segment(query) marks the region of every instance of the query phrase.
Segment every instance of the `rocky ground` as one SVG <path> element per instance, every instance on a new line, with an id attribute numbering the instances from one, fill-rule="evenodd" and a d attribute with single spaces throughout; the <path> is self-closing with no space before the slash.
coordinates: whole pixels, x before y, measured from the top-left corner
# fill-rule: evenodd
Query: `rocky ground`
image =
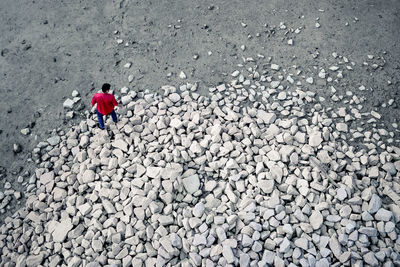
<path id="1" fill-rule="evenodd" d="M 66 4 L 26 1 L 23 8 L 13 2 L 2 1 L 0 10 L 4 36 L 0 39 L 3 100 L 0 125 L 2 162 L 1 206 L 2 220 L 0 243 L 3 264 L 22 266 L 92 265 L 153 266 L 233 266 L 297 265 L 308 266 L 353 265 L 398 265 L 400 260 L 398 239 L 400 214 L 398 103 L 398 45 L 399 5 L 396 1 L 351 3 L 341 2 L 252 3 L 236 2 L 198 4 L 185 1 L 168 3 L 104 2 Z M 112 82 L 114 92 L 123 105 L 118 111 L 121 121 L 116 125 L 108 121 L 109 131 L 99 131 L 89 106 L 90 98 L 103 82 Z"/>

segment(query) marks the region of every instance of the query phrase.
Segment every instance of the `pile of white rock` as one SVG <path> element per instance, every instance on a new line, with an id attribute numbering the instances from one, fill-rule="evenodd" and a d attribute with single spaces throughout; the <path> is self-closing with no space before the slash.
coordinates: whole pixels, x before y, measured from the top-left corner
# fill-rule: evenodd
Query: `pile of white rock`
<path id="1" fill-rule="evenodd" d="M 392 266 L 400 263 L 400 246 L 399 231 L 400 211 L 398 195 L 400 188 L 400 148 L 393 146 L 376 147 L 371 140 L 359 148 L 349 145 L 344 138 L 351 133 L 344 117 L 334 115 L 315 100 L 314 93 L 300 89 L 280 91 L 275 88 L 263 88 L 259 91 L 245 89 L 241 83 L 235 82 L 227 86 L 222 85 L 209 89 L 213 96 L 209 98 L 196 93 L 196 86 L 188 84 L 180 87 L 163 86 L 163 96 L 152 93 L 128 93 L 124 98 L 125 107 L 119 110 L 121 120 L 115 125 L 108 119 L 109 131 L 102 131 L 97 128 L 95 119 L 89 118 L 66 133 L 44 142 L 34 151 L 40 165 L 36 172 L 25 207 L 6 219 L 0 230 L 1 263 L 7 266 L 196 266 L 364 266 L 362 264 Z"/>

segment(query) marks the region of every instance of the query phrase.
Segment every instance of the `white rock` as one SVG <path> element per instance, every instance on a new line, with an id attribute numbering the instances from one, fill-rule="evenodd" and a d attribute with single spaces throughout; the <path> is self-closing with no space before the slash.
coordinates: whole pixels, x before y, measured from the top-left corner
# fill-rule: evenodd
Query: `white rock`
<path id="1" fill-rule="evenodd" d="M 89 170 L 85 170 L 82 176 L 82 181 L 85 183 L 89 183 L 94 181 L 95 179 L 95 175 L 94 171 L 87 169 Z"/>
<path id="2" fill-rule="evenodd" d="M 77 90 L 73 90 L 71 95 L 73 96 L 71 97 L 78 97 L 80 95 L 78 91 Z"/>
<path id="3" fill-rule="evenodd" d="M 222 130 L 222 129 L 221 125 L 217 124 L 216 124 L 212 126 L 211 131 L 212 132 L 210 132 L 212 136 L 216 136 L 220 135 L 220 134 Z"/>
<path id="4" fill-rule="evenodd" d="M 189 264 L 185 266 L 186 265 L 182 265 L 183 267 L 196 266 L 201 266 L 201 256 L 199 254 L 191 252 L 190 254 L 189 252 L 189 257 L 193 263 L 189 265 Z M 163 266 L 159 264 L 158 264 L 157 266 Z M 147 266 L 149 266 L 148 264 Z"/>
<path id="5" fill-rule="evenodd" d="M 281 160 L 281 156 L 278 151 L 274 150 L 272 150 L 267 153 L 267 157 L 272 161 L 279 161 Z"/>
<path id="6" fill-rule="evenodd" d="M 26 266 L 26 264 L 27 256 L 25 255 L 19 255 L 16 261 L 16 265 L 15 266 L 17 267 Z M 35 266 L 41 263 L 42 262 L 34 262 L 34 265 L 32 262 L 31 266 Z"/>
<path id="7" fill-rule="evenodd" d="M 199 190 L 200 186 L 200 182 L 199 178 L 197 174 L 193 174 L 195 175 L 192 175 L 183 179 L 183 185 L 185 189 L 188 193 L 192 194 L 198 190 Z"/>
<path id="8" fill-rule="evenodd" d="M 158 220 L 160 223 L 160 224 L 164 226 L 173 224 L 174 222 L 174 220 L 172 216 L 169 216 L 163 215 L 159 217 Z"/>
<path id="9" fill-rule="evenodd" d="M 327 258 L 323 258 L 319 259 L 316 263 L 315 266 L 322 267 L 328 267 L 332 265 L 329 262 Z"/>
<path id="10" fill-rule="evenodd" d="M 336 125 L 336 129 L 341 132 L 348 132 L 348 128 L 347 124 L 343 123 L 337 123 Z"/>
<path id="11" fill-rule="evenodd" d="M 14 153 L 18 153 L 22 151 L 22 149 L 20 145 L 15 143 L 13 145 L 13 151 Z"/>
<path id="12" fill-rule="evenodd" d="M 384 228 L 386 233 L 390 233 L 395 230 L 395 224 L 392 222 L 390 221 L 385 224 L 385 228 Z"/>
<path id="13" fill-rule="evenodd" d="M 282 228 L 283 231 L 287 234 L 291 236 L 292 235 L 294 231 L 292 225 L 290 224 L 284 224 Z"/>
<path id="14" fill-rule="evenodd" d="M 308 243 L 309 241 L 305 238 L 299 238 L 294 241 L 295 246 L 296 246 L 304 250 L 307 250 L 309 247 Z"/>
<path id="15" fill-rule="evenodd" d="M 122 105 L 126 105 L 130 103 L 132 101 L 132 97 L 130 95 L 126 95 L 121 97 L 121 101 Z"/>
<path id="16" fill-rule="evenodd" d="M 391 174 L 392 176 L 396 175 L 397 171 L 397 170 L 394 163 L 390 162 L 385 163 L 382 167 L 382 169 L 383 169 L 387 172 Z M 399 162 L 400 164 L 400 161 Z"/>
<path id="17" fill-rule="evenodd" d="M 249 235 L 243 234 L 242 238 L 241 242 L 242 240 L 242 246 L 245 247 L 251 247 L 253 243 L 253 239 L 248 236 Z"/>
<path id="18" fill-rule="evenodd" d="M 260 180 L 257 184 L 260 189 L 265 193 L 268 194 L 272 193 L 272 192 L 274 188 L 274 180 Z"/>
<path id="19" fill-rule="evenodd" d="M 336 193 L 336 197 L 341 201 L 342 201 L 347 198 L 347 192 L 345 188 L 339 188 Z"/>
<path id="20" fill-rule="evenodd" d="M 73 227 L 73 225 L 70 219 L 65 219 L 57 223 L 57 225 L 54 230 L 52 234 L 53 240 L 55 242 L 60 242 L 58 243 L 64 242 L 65 238 L 66 238 L 68 233 Z"/>
<path id="21" fill-rule="evenodd" d="M 64 101 L 63 106 L 64 108 L 69 109 L 73 109 L 75 103 L 72 99 L 68 98 Z"/>
<path id="22" fill-rule="evenodd" d="M 381 199 L 378 195 L 374 194 L 373 194 L 370 201 L 368 206 L 368 210 L 367 211 L 371 214 L 373 214 L 377 212 L 381 207 L 382 203 Z"/>
<path id="23" fill-rule="evenodd" d="M 372 227 L 360 227 L 359 229 L 359 233 L 364 234 L 370 237 L 376 237 L 378 233 L 377 229 L 376 229 Z"/>
<path id="24" fill-rule="evenodd" d="M 146 173 L 147 169 L 143 166 L 139 164 L 137 164 L 136 167 L 136 173 L 137 177 L 141 177 L 142 175 Z"/>
<path id="25" fill-rule="evenodd" d="M 285 253 L 289 251 L 291 244 L 289 240 L 287 240 L 289 239 L 285 237 L 283 241 L 281 243 L 279 248 L 279 252 L 281 253 Z"/>
<path id="26" fill-rule="evenodd" d="M 320 211 L 316 210 L 315 210 L 311 213 L 313 214 L 309 217 L 310 223 L 314 230 L 318 230 L 322 226 L 323 222 L 323 216 Z"/>
<path id="27" fill-rule="evenodd" d="M 82 259 L 81 258 L 77 256 L 73 256 L 72 259 L 71 258 L 68 264 L 69 267 L 76 267 L 80 266 L 80 265 L 82 261 Z"/>
<path id="28" fill-rule="evenodd" d="M 378 113 L 374 111 L 371 111 L 371 115 L 377 119 L 381 119 L 381 115 Z"/>
<path id="29" fill-rule="evenodd" d="M 364 261 L 371 266 L 379 266 L 379 263 L 374 254 L 371 250 L 370 252 L 366 253 L 363 257 Z"/>
<path id="30" fill-rule="evenodd" d="M 79 206 L 78 205 L 78 209 L 84 217 L 86 215 L 92 210 L 92 206 L 87 202 L 88 203 L 83 204 Z"/>
<path id="31" fill-rule="evenodd" d="M 47 139 L 47 141 L 50 145 L 54 146 L 58 144 L 59 143 L 61 139 L 60 136 L 56 136 L 58 135 L 51 137 Z"/>
<path id="32" fill-rule="evenodd" d="M 276 117 L 275 113 L 273 113 L 267 112 L 263 110 L 258 110 L 257 113 L 257 118 L 261 119 L 265 124 L 269 124 L 273 123 L 276 119 Z"/>
<path id="33" fill-rule="evenodd" d="M 236 259 L 233 253 L 232 248 L 226 245 L 223 245 L 223 250 L 222 252 L 223 256 L 227 262 L 228 263 L 230 264 L 235 262 L 235 258 Z"/>
<path id="34" fill-rule="evenodd" d="M 102 240 L 94 239 L 93 239 L 91 243 L 91 245 L 92 249 L 96 252 L 101 252 L 103 249 L 103 242 L 100 241 Z"/>
<path id="35" fill-rule="evenodd" d="M 193 239 L 193 246 L 206 245 L 207 241 L 206 237 L 204 235 L 196 234 L 195 235 Z"/>
<path id="36" fill-rule="evenodd" d="M 184 79 L 186 79 L 187 78 L 185 73 L 182 71 L 181 71 L 179 75 L 179 78 Z"/>
<path id="37" fill-rule="evenodd" d="M 158 167 L 149 166 L 148 168 L 147 166 L 146 172 L 146 176 L 150 177 L 151 178 L 156 178 L 160 176 L 162 171 L 162 168 Z"/>
<path id="38" fill-rule="evenodd" d="M 177 129 L 181 128 L 183 123 L 182 122 L 179 118 L 173 118 L 170 122 L 170 126 L 176 129 Z"/>
<path id="39" fill-rule="evenodd" d="M 190 151 L 191 151 L 196 154 L 198 154 L 202 153 L 203 150 L 200 145 L 197 141 L 195 141 L 190 145 L 190 149 L 189 147 Z"/>
<path id="40" fill-rule="evenodd" d="M 61 188 L 57 187 L 56 186 L 53 190 L 53 193 L 54 201 L 61 201 L 66 198 L 67 194 L 67 191 Z"/>
<path id="41" fill-rule="evenodd" d="M 239 266 L 244 267 L 246 267 L 250 265 L 250 256 L 248 254 L 244 254 L 244 253 L 240 255 L 239 264 Z"/>
<path id="42" fill-rule="evenodd" d="M 20 265 L 23 266 L 25 266 L 25 263 L 27 267 L 34 267 L 38 266 L 42 263 L 44 258 L 44 254 L 42 253 L 38 254 L 40 255 L 30 255 L 27 257 L 24 265 Z M 16 266 L 18 267 L 18 265 Z"/>
<path id="43" fill-rule="evenodd" d="M 263 246 L 260 242 L 256 241 L 253 243 L 253 245 L 251 249 L 253 251 L 258 253 L 262 251 L 263 250 Z"/>
<path id="44" fill-rule="evenodd" d="M 213 190 L 214 190 L 217 185 L 217 182 L 213 180 L 209 180 L 211 181 L 207 181 L 204 186 L 204 190 L 208 192 L 209 192 Z"/>
<path id="45" fill-rule="evenodd" d="M 170 237 L 171 243 L 172 246 L 177 247 L 178 247 L 178 248 L 182 246 L 182 244 L 181 237 L 175 233 L 171 233 Z"/>
<path id="46" fill-rule="evenodd" d="M 280 66 L 276 64 L 271 64 L 271 69 L 274 70 L 278 71 L 280 68 Z"/>
<path id="47" fill-rule="evenodd" d="M 319 78 L 324 79 L 326 78 L 326 73 L 324 69 L 321 69 L 321 70 L 318 75 Z"/>
<path id="48" fill-rule="evenodd" d="M 222 242 L 226 240 L 226 234 L 225 230 L 221 227 L 217 227 L 215 231 L 216 231 L 217 236 L 220 242 Z"/>
<path id="49" fill-rule="evenodd" d="M 286 92 L 284 91 L 282 92 L 280 92 L 277 97 L 278 100 L 285 100 L 286 98 Z"/>
<path id="50" fill-rule="evenodd" d="M 68 119 L 72 119 L 73 118 L 75 114 L 74 111 L 69 111 L 65 113 L 65 118 Z"/>
<path id="51" fill-rule="evenodd" d="M 181 100 L 181 96 L 180 95 L 176 93 L 171 93 L 173 94 L 170 94 L 168 98 L 174 103 L 180 102 L 178 101 Z"/>
<path id="52" fill-rule="evenodd" d="M 29 135 L 31 131 L 30 130 L 29 128 L 23 128 L 25 129 L 21 129 L 20 133 L 21 131 L 21 134 L 25 135 Z"/>
<path id="53" fill-rule="evenodd" d="M 280 83 L 280 81 L 271 81 L 271 83 L 270 84 L 272 89 L 275 89 L 279 87 Z"/>
<path id="54" fill-rule="evenodd" d="M 125 86 L 120 89 L 122 95 L 123 94 L 127 94 L 129 92 L 129 88 Z"/>
<path id="55" fill-rule="evenodd" d="M 310 133 L 309 140 L 309 145 L 313 147 L 317 147 L 321 144 L 323 140 L 321 136 L 321 132 L 317 131 L 312 131 L 314 132 Z"/>
<path id="56" fill-rule="evenodd" d="M 392 218 L 393 214 L 394 213 L 390 211 L 382 208 L 380 208 L 376 213 L 374 217 L 375 217 L 376 220 L 381 221 L 386 221 L 386 222 L 390 220 Z"/>
<path id="57" fill-rule="evenodd" d="M 201 218 L 204 213 L 205 209 L 204 204 L 202 202 L 198 202 L 200 203 L 197 203 L 193 209 L 193 215 L 199 218 Z"/>
<path id="58" fill-rule="evenodd" d="M 239 76 L 240 72 L 237 70 L 235 70 L 231 75 L 232 77 L 236 77 Z"/>
<path id="59" fill-rule="evenodd" d="M 341 246 L 339 242 L 336 238 L 337 237 L 331 236 L 329 242 L 329 246 L 332 252 L 337 259 L 339 259 L 341 255 L 342 251 L 341 250 Z"/>
<path id="60" fill-rule="evenodd" d="M 119 139 L 112 142 L 112 146 L 121 150 L 125 152 L 129 151 L 128 150 L 128 145 L 124 140 L 120 139 Z"/>
<path id="61" fill-rule="evenodd" d="M 116 212 L 116 210 L 113 204 L 107 199 L 103 199 L 102 203 L 104 208 L 108 215 L 109 214 L 115 214 Z"/>

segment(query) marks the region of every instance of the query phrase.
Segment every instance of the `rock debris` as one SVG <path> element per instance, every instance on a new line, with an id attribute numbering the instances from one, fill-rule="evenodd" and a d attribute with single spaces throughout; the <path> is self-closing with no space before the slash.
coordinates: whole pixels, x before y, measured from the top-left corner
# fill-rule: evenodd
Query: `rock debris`
<path id="1" fill-rule="evenodd" d="M 306 90 L 320 79 L 327 80 L 342 69 L 334 66 L 319 70 L 316 77 L 287 74 L 284 67 L 273 63 L 269 67 L 276 76 L 270 77 L 254 72 L 249 76 L 238 70 L 231 73 L 232 83 L 209 88 L 210 96 L 200 95 L 193 84 L 162 87 L 162 94 L 130 91 L 128 87 L 121 88 L 123 108 L 119 108 L 120 121 L 103 131 L 96 128 L 95 116 L 90 116 L 65 133 L 55 134 L 38 145 L 32 153 L 39 167 L 30 178 L 17 180 L 28 184 L 26 205 L 6 220 L 0 231 L 1 262 L 13 262 L 18 266 L 104 266 L 308 266 L 353 265 L 392 266 L 400 263 L 398 229 L 400 218 L 399 196 L 400 148 L 390 145 L 377 147 L 373 142 L 389 134 L 384 128 L 373 133 L 352 126 L 351 121 L 367 117 L 375 121 L 382 117 L 375 111 L 361 113 L 357 110 L 325 108 L 313 92 Z M 10 184 L 0 195 L 1 210 L 9 203 L 12 197 L 21 198 L 20 192 L 13 191 Z M 79 101 L 79 93 L 74 92 L 74 100 L 68 99 L 63 107 L 70 109 Z M 364 138 L 365 147 L 355 147 L 347 141 L 353 138 Z M 178 77 L 187 79 L 182 71 Z M 331 93 L 338 93 L 331 85 Z"/>

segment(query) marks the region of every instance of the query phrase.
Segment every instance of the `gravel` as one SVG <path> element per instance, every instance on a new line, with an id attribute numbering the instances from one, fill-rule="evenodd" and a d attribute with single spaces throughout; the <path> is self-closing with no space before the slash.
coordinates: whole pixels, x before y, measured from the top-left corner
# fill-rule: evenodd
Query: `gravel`
<path id="1" fill-rule="evenodd" d="M 96 128 L 95 116 L 89 116 L 67 132 L 54 135 L 38 145 L 34 153 L 39 161 L 37 170 L 31 178 L 25 207 L 6 219 L 1 227 L 0 244 L 2 262 L 13 262 L 20 266 L 104 266 L 263 266 L 268 265 L 281 266 L 380 265 L 384 263 L 399 264 L 399 233 L 400 209 L 398 205 L 399 148 L 388 145 L 381 149 L 371 143 L 362 148 L 353 147 L 346 141 L 356 129 L 346 119 L 346 109 L 333 110 L 324 108 L 307 88 L 292 88 L 291 84 L 303 79 L 294 75 L 290 79 L 277 81 L 264 77 L 265 85 L 249 80 L 238 70 L 230 75 L 238 80 L 210 89 L 210 96 L 200 96 L 191 84 L 182 85 L 179 90 L 172 86 L 163 86 L 163 95 L 141 92 L 124 99 L 126 107 L 118 110 L 121 119 L 116 125 L 107 120 L 109 127 L 106 131 Z M 8 188 L 1 196 L 2 205 L 6 206 L 15 191 Z M 271 69 L 283 77 L 283 66 L 271 63 Z M 306 84 L 314 84 L 318 78 L 307 77 Z M 379 119 L 376 113 L 367 113 L 368 118 Z M 244 89 L 243 84 L 254 85 L 252 90 Z M 310 111 L 304 107 L 311 103 L 315 105 Z M 339 69 L 332 67 L 328 70 L 338 73 Z"/>

